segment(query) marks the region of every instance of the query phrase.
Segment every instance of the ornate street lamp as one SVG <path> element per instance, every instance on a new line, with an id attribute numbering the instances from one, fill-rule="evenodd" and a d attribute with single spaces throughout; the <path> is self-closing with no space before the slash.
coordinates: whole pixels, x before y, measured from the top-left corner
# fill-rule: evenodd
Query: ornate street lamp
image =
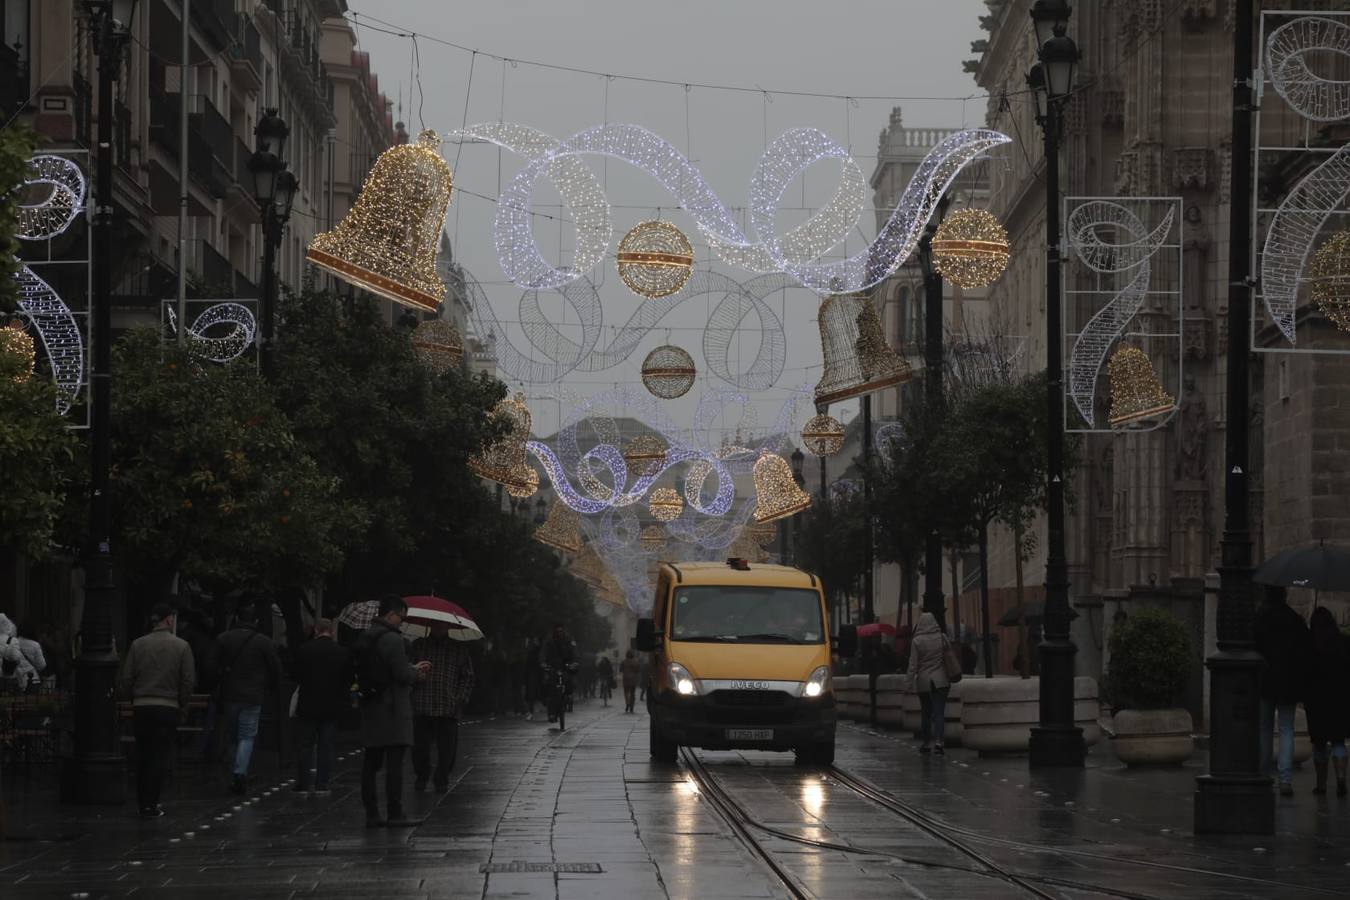
<path id="1" fill-rule="evenodd" d="M 1074 718 L 1075 646 L 1070 638 L 1068 583 L 1065 544 L 1063 365 L 1061 290 L 1059 165 L 1058 154 L 1063 103 L 1072 90 L 1073 75 L 1080 53 L 1067 33 L 1068 3 L 1046 0 L 1033 6 L 1033 21 L 1042 42 L 1039 49 L 1040 63 L 1029 72 L 1027 81 L 1036 94 L 1039 119 L 1043 129 L 1046 166 L 1046 288 L 1048 448 L 1047 459 L 1047 508 L 1048 530 L 1043 641 L 1040 645 L 1039 724 L 1031 729 L 1029 755 L 1032 766 L 1083 766 L 1087 747 Z"/>
<path id="2" fill-rule="evenodd" d="M 62 798 L 77 803 L 121 803 L 125 797 L 125 762 L 117 745 L 114 685 L 119 661 L 113 643 L 111 603 L 115 592 L 111 551 L 111 521 L 109 495 L 111 401 L 111 239 L 114 226 L 112 136 L 113 83 L 119 78 L 124 50 L 130 38 L 138 0 L 86 0 L 92 46 L 98 58 L 98 104 L 95 203 L 92 225 L 94 293 L 91 318 L 90 447 L 90 546 L 84 561 L 85 580 L 81 651 L 76 663 L 73 755 L 62 762 Z"/>
<path id="3" fill-rule="evenodd" d="M 289 219 L 298 183 L 282 158 L 289 133 L 288 127 L 274 109 L 267 109 L 255 128 L 256 148 L 247 164 L 253 179 L 254 196 L 260 210 L 264 250 L 258 347 L 260 367 L 265 378 L 271 380 L 274 373 L 273 338 L 274 334 L 276 291 L 275 259 L 285 225 Z"/>

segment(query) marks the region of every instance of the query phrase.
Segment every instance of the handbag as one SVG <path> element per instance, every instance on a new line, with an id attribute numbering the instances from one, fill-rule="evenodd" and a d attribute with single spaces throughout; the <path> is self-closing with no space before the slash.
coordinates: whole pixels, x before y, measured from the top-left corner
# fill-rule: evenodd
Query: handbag
<path id="1" fill-rule="evenodd" d="M 943 643 L 943 662 L 944 670 L 950 684 L 954 684 L 962 680 L 963 670 L 959 655 L 950 642 L 944 636 Z"/>

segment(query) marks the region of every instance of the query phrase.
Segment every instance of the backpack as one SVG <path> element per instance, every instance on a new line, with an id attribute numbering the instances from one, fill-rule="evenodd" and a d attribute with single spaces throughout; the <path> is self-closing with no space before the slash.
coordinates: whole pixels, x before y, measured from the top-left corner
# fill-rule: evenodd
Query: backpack
<path id="1" fill-rule="evenodd" d="M 357 669 L 357 689 L 362 701 L 375 700 L 390 686 L 389 674 L 383 660 L 377 651 L 381 641 L 387 638 L 392 632 L 381 635 L 372 641 L 362 643 L 359 647 L 360 654 Z"/>
<path id="2" fill-rule="evenodd" d="M 7 678 L 13 677 L 18 668 L 18 663 L 22 653 L 15 644 L 15 638 L 11 635 L 6 635 L 3 653 L 0 653 L 4 660 L 0 664 L 0 674 Z"/>

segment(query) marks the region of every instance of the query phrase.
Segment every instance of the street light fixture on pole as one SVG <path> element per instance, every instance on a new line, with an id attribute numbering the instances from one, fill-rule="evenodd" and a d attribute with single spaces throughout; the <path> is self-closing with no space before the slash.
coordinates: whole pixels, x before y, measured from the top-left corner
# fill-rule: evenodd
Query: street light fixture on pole
<path id="1" fill-rule="evenodd" d="M 270 381 L 274 374 L 274 348 L 273 344 L 277 287 L 275 269 L 276 252 L 280 245 L 283 230 L 289 218 L 298 182 L 283 159 L 289 129 L 274 109 L 268 109 L 255 128 L 256 148 L 248 163 L 248 168 L 254 179 L 254 196 L 260 210 L 264 247 L 258 339 L 259 364 L 264 378 Z"/>
<path id="2" fill-rule="evenodd" d="M 109 494 L 111 406 L 111 240 L 114 227 L 112 145 L 113 84 L 118 78 L 138 0 L 86 0 L 94 49 L 98 59 L 97 157 L 95 211 L 92 223 L 94 294 L 91 321 L 92 376 L 90 386 L 90 552 L 86 558 L 81 652 L 76 662 L 73 756 L 67 760 L 62 773 L 62 798 L 79 803 L 121 803 L 125 798 L 125 762 L 117 747 L 115 685 L 118 660 L 112 633 L 112 602 L 115 591 L 111 551 L 111 515 Z"/>
<path id="3" fill-rule="evenodd" d="M 1027 79 L 1035 94 L 1040 122 L 1043 128 L 1046 163 L 1046 287 L 1048 448 L 1047 461 L 1047 507 L 1048 529 L 1043 639 L 1040 645 L 1039 724 L 1031 729 L 1029 753 L 1031 766 L 1082 766 L 1087 752 L 1082 729 L 1075 725 L 1074 708 L 1076 647 L 1070 638 L 1067 565 L 1065 549 L 1063 350 L 1061 291 L 1059 164 L 1058 157 L 1063 104 L 1070 93 L 1080 51 L 1066 32 L 1069 12 L 1068 3 L 1045 0 L 1034 5 L 1031 15 L 1039 38 L 1049 30 L 1051 36 L 1039 46 L 1040 63 L 1033 68 Z"/>

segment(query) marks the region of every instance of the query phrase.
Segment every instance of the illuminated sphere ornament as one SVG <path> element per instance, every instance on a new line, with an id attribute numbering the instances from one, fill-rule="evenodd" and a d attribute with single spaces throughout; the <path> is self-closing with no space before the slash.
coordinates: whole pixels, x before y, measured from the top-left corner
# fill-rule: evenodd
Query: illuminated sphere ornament
<path id="1" fill-rule="evenodd" d="M 859 396 L 908 381 L 912 375 L 908 363 L 894 352 L 886 342 L 880 321 L 870 300 L 862 294 L 847 294 L 827 297 L 819 308 L 818 317 L 823 359 L 823 374 L 815 388 L 814 404 L 819 410 L 833 403 Z"/>
<path id="2" fill-rule="evenodd" d="M 539 475 L 527 464 L 525 444 L 530 436 L 532 418 L 522 394 L 518 393 L 513 397 L 505 398 L 495 406 L 490 416 L 493 421 L 504 424 L 506 432 L 502 437 L 479 453 L 471 456 L 468 465 L 473 472 L 483 478 L 502 484 L 517 497 L 532 495 L 539 484 Z"/>
<path id="3" fill-rule="evenodd" d="M 419 323 L 413 331 L 411 339 L 413 348 L 420 362 L 434 374 L 439 375 L 459 365 L 463 354 L 463 342 L 459 331 L 454 324 L 438 318 Z"/>
<path id="4" fill-rule="evenodd" d="M 25 382 L 34 373 L 36 356 L 34 341 L 16 320 L 0 330 L 0 374 L 7 375 L 17 382 Z"/>
<path id="5" fill-rule="evenodd" d="M 660 552 L 666 548 L 668 541 L 668 536 L 664 528 L 659 525 L 650 525 L 643 528 L 639 535 L 638 542 L 642 549 L 649 552 Z"/>
<path id="6" fill-rule="evenodd" d="M 1163 389 L 1147 354 L 1137 346 L 1123 344 L 1111 357 L 1108 363 L 1111 397 L 1109 422 L 1113 429 L 1170 412 L 1175 406 L 1174 397 Z"/>
<path id="7" fill-rule="evenodd" d="M 1312 285 L 1312 298 L 1322 312 L 1342 331 L 1350 331 L 1350 228 L 1335 233 L 1318 248 L 1313 257 L 1309 279 Z"/>
<path id="8" fill-rule="evenodd" d="M 752 473 L 757 496 L 757 503 L 754 515 L 756 522 L 763 524 L 791 516 L 811 506 L 811 497 L 796 484 L 788 461 L 779 455 L 767 452 L 762 454 L 753 466 Z"/>
<path id="9" fill-rule="evenodd" d="M 674 488 L 664 487 L 653 490 L 649 503 L 649 510 L 654 518 L 662 522 L 672 521 L 680 516 L 684 508 L 684 501 Z"/>
<path id="10" fill-rule="evenodd" d="M 1008 260 L 1010 247 L 1007 232 L 994 216 L 985 210 L 967 208 L 955 211 L 945 218 L 939 226 L 932 240 L 933 265 L 943 278 L 963 288 L 983 288 L 993 283 L 1003 272 Z"/>
<path id="11" fill-rule="evenodd" d="M 687 393 L 693 385 L 697 372 L 692 358 L 688 352 L 677 346 L 663 345 L 652 350 L 643 361 L 641 372 L 643 384 L 651 394 L 662 399 L 675 399 Z"/>
<path id="12" fill-rule="evenodd" d="M 679 291 L 689 279 L 694 261 L 692 245 L 680 229 L 665 221 L 647 221 L 635 226 L 620 241 L 616 256 L 620 278 L 635 294 L 651 299 L 666 297 Z"/>
<path id="13" fill-rule="evenodd" d="M 580 522 L 579 514 L 562 502 L 555 502 L 550 509 L 544 522 L 535 531 L 534 538 L 548 546 L 567 553 L 578 553 L 581 549 Z"/>
<path id="14" fill-rule="evenodd" d="M 845 434 L 844 426 L 835 418 L 827 414 L 819 414 L 810 419 L 803 428 L 800 435 L 803 444 L 808 451 L 819 457 L 828 457 L 839 451 L 843 445 Z"/>
<path id="15" fill-rule="evenodd" d="M 666 447 L 660 438 L 650 434 L 643 434 L 635 437 L 628 442 L 623 450 L 622 455 L 631 476 L 635 479 L 660 466 L 666 460 Z"/>
<path id="16" fill-rule="evenodd" d="M 413 308 L 434 313 L 445 296 L 445 286 L 434 268 L 438 243 L 452 188 L 452 172 L 439 153 L 440 139 L 433 130 L 423 130 L 415 143 L 398 145 L 383 152 L 376 161 L 353 207 L 334 230 L 316 235 L 308 247 L 307 260 L 354 285 Z"/>

